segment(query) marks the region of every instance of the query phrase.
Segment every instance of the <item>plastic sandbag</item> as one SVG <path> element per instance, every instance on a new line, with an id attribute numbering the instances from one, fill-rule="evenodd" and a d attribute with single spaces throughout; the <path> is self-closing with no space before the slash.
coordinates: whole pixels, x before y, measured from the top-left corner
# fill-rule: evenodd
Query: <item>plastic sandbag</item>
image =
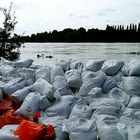
<path id="1" fill-rule="evenodd" d="M 67 60 L 57 60 L 56 65 L 58 65 L 62 67 L 64 71 L 68 71 L 70 67 L 70 60 L 69 59 Z"/>
<path id="2" fill-rule="evenodd" d="M 95 122 L 93 120 L 74 118 L 70 118 L 72 119 L 65 120 L 64 125 L 62 130 L 65 132 L 67 132 L 69 135 L 70 140 L 97 140 L 97 132 Z"/>
<path id="3" fill-rule="evenodd" d="M 139 77 L 135 77 L 131 76 L 132 77 L 123 77 L 122 82 L 122 87 L 128 95 L 133 96 L 139 96 L 140 94 L 140 78 Z"/>
<path id="4" fill-rule="evenodd" d="M 9 65 L 13 66 L 14 64 L 14 62 L 7 60 L 6 59 L 1 57 L 1 64 L 4 65 Z"/>
<path id="5" fill-rule="evenodd" d="M 102 69 L 106 74 L 112 76 L 110 75 L 115 75 L 117 72 L 118 74 L 118 72 L 124 64 L 124 62 L 123 61 L 115 60 L 108 60 L 106 61 L 105 61 L 102 67 Z"/>
<path id="6" fill-rule="evenodd" d="M 28 116 L 26 117 L 32 117 L 33 114 L 37 111 L 39 102 L 40 102 L 41 97 L 40 93 L 35 92 L 37 93 L 32 92 L 28 94 L 24 100 L 24 101 L 19 109 L 18 110 L 17 109 L 15 113 L 19 115 L 26 116 L 24 117 Z"/>
<path id="7" fill-rule="evenodd" d="M 80 74 L 76 69 L 72 69 L 72 70 L 67 71 L 65 74 L 66 79 L 68 83 L 71 88 L 79 89 L 82 83 L 82 79 Z"/>
<path id="8" fill-rule="evenodd" d="M 25 87 L 22 89 L 18 90 L 12 94 L 11 93 L 11 97 L 15 99 L 20 103 L 22 103 L 27 95 L 30 93 L 29 87 Z"/>
<path id="9" fill-rule="evenodd" d="M 140 76 L 140 60 L 134 60 L 136 59 L 132 60 L 131 61 L 129 64 L 128 71 L 129 69 L 129 76 Z"/>
<path id="10" fill-rule="evenodd" d="M 1 88 L 0 89 L 0 101 L 3 100 L 3 92 Z"/>
<path id="11" fill-rule="evenodd" d="M 10 134 L 0 133 L 0 139 L 3 140 L 21 140 L 19 138 L 14 136 Z"/>
<path id="12" fill-rule="evenodd" d="M 55 140 L 66 140 L 63 135 L 62 131 L 63 121 L 64 123 L 64 118 L 56 116 L 57 117 L 46 117 L 46 113 L 41 113 L 43 114 L 38 120 L 39 123 L 45 125 L 46 126 L 50 124 L 53 125 L 53 126 L 55 130 Z"/>
<path id="13" fill-rule="evenodd" d="M 140 138 L 140 126 L 139 125 L 136 125 L 128 127 L 127 131 L 128 129 L 128 140 L 139 140 Z"/>
<path id="14" fill-rule="evenodd" d="M 101 69 L 102 66 L 104 62 L 104 60 L 89 60 L 85 67 L 85 69 L 91 71 L 95 72 Z"/>
<path id="15" fill-rule="evenodd" d="M 56 76 L 54 80 L 52 81 L 53 83 L 53 87 L 56 92 L 57 89 L 57 91 L 61 96 L 66 95 L 72 94 L 72 91 L 70 89 L 68 84 L 66 80 L 63 76 Z"/>
<path id="16" fill-rule="evenodd" d="M 117 81 L 115 80 L 111 77 L 107 76 L 107 77 L 103 85 L 103 91 L 104 93 L 108 93 L 112 88 L 117 87 Z"/>
<path id="17" fill-rule="evenodd" d="M 50 71 L 51 71 L 50 68 L 51 67 L 45 66 L 43 67 L 42 67 L 38 69 L 37 68 L 35 75 L 37 81 L 40 77 L 41 78 L 44 79 L 50 83 L 51 78 Z"/>
<path id="18" fill-rule="evenodd" d="M 69 118 L 76 117 L 81 118 L 90 119 L 90 118 L 92 114 L 92 109 L 90 108 L 85 100 L 79 99 L 75 104 L 73 107 L 69 116 Z"/>
<path id="19" fill-rule="evenodd" d="M 39 92 L 42 96 L 46 96 L 51 102 L 53 99 L 53 86 L 50 84 L 45 80 L 40 78 L 41 79 L 39 79 L 31 86 L 30 91 L 35 92 Z"/>
<path id="20" fill-rule="evenodd" d="M 21 60 L 17 61 L 14 63 L 14 67 L 20 68 L 25 67 L 26 68 L 30 66 L 31 64 L 32 66 L 33 60 L 31 59 L 27 59 L 25 60 Z"/>
<path id="21" fill-rule="evenodd" d="M 22 78 L 16 78 L 11 80 L 2 87 L 3 92 L 7 95 L 11 95 L 12 94 L 18 90 L 24 88 L 22 87 L 26 86 L 26 83 L 24 79 Z"/>
<path id="22" fill-rule="evenodd" d="M 53 81 L 54 80 L 56 76 L 64 76 L 64 72 L 62 67 L 60 66 L 54 65 L 51 70 L 51 81 Z"/>
<path id="23" fill-rule="evenodd" d="M 123 103 L 126 107 L 128 105 L 130 98 L 130 96 L 129 95 L 125 93 L 126 92 L 121 89 L 116 87 L 114 87 L 114 88 L 110 90 L 108 94 L 110 98 L 117 100 L 117 101 Z"/>
<path id="24" fill-rule="evenodd" d="M 123 136 L 121 134 L 117 128 L 117 127 L 107 123 L 108 122 L 100 121 L 102 120 L 97 120 L 96 123 L 97 125 L 98 135 L 100 139 L 101 140 L 124 140 Z"/>
<path id="25" fill-rule="evenodd" d="M 82 70 L 84 66 L 82 62 L 81 62 L 77 59 L 72 59 L 70 63 L 70 69 L 79 69 L 81 71 Z"/>
<path id="26" fill-rule="evenodd" d="M 140 97 L 131 97 L 130 101 L 128 105 L 129 108 L 140 109 Z"/>
<path id="27" fill-rule="evenodd" d="M 5 112 L 5 113 L 0 116 L 0 127 L 3 127 L 4 125 L 11 124 L 18 124 L 25 119 L 26 118 L 24 118 L 20 116 L 15 114 L 15 110 L 13 109 L 11 109 Z"/>
<path id="28" fill-rule="evenodd" d="M 66 96 L 61 96 L 61 99 L 58 101 L 54 102 L 54 104 L 50 107 L 45 110 L 47 116 L 50 117 L 60 116 L 61 117 L 68 118 L 71 111 L 71 108 L 72 106 L 76 101 L 77 100 L 74 96 L 70 95 L 64 95 Z"/>

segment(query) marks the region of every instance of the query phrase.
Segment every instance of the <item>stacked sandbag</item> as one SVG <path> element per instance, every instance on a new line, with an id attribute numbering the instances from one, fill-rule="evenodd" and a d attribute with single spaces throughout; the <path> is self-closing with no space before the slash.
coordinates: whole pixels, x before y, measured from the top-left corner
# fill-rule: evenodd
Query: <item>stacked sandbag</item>
<path id="1" fill-rule="evenodd" d="M 31 59 L 27 59 L 25 60 L 21 60 L 14 62 L 14 67 L 17 68 L 21 68 L 25 67 L 26 68 L 30 66 L 31 64 L 32 66 L 33 60 Z"/>
<path id="2" fill-rule="evenodd" d="M 95 121 L 86 119 L 84 118 L 72 118 L 65 120 L 63 128 L 63 132 L 67 132 L 69 135 L 70 140 L 79 140 L 77 139 L 82 140 L 97 140 L 97 132 L 96 128 Z"/>
<path id="3" fill-rule="evenodd" d="M 67 82 L 69 85 L 71 89 L 76 89 L 77 90 L 81 87 L 82 83 L 82 80 L 81 75 L 79 71 L 75 69 L 72 69 L 70 70 L 65 73 L 65 77 L 67 81 Z"/>
<path id="4" fill-rule="evenodd" d="M 101 68 L 107 75 L 111 76 L 117 74 L 121 68 L 124 64 L 124 62 L 122 61 L 117 60 L 113 59 L 114 60 L 108 60 L 104 62 L 102 68 Z"/>
<path id="5" fill-rule="evenodd" d="M 64 95 L 66 96 L 61 96 L 60 100 L 59 101 L 55 101 L 52 105 L 53 106 L 49 107 L 45 110 L 46 114 L 48 117 L 52 117 L 59 116 L 64 118 L 68 118 L 71 111 L 73 105 L 76 101 L 77 100 L 76 97 L 75 97 L 71 95 Z"/>
<path id="6" fill-rule="evenodd" d="M 84 70 L 85 69 L 87 71 L 91 71 L 96 72 L 100 70 L 104 62 L 104 60 L 89 60 L 85 66 Z"/>

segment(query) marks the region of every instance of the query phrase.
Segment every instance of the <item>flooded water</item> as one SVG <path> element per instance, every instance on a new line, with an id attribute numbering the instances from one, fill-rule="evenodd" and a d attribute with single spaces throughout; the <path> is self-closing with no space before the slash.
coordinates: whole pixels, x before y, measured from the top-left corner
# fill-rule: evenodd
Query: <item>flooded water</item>
<path id="1" fill-rule="evenodd" d="M 140 59 L 140 43 L 26 43 L 24 44 L 26 47 L 20 49 L 21 51 L 21 59 L 24 58 L 29 58 L 33 59 L 35 64 L 45 65 L 50 64 L 48 65 L 53 65 L 56 61 L 58 59 L 66 59 L 77 58 L 81 60 L 81 61 L 85 63 L 86 62 L 90 59 L 117 59 L 122 60 L 125 62 L 127 62 L 135 58 L 136 59 Z M 45 58 L 48 56 L 52 56 L 54 58 Z M 39 55 L 39 58 L 36 56 Z"/>

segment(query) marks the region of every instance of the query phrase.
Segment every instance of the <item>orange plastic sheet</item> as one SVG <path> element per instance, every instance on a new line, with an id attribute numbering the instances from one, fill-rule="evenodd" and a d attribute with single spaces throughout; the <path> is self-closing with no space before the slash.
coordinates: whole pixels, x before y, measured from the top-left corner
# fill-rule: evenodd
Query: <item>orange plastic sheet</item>
<path id="1" fill-rule="evenodd" d="M 18 137 L 22 140 L 54 140 L 55 136 L 55 132 L 53 127 L 52 125 L 48 125 L 47 127 L 40 124 L 35 123 L 35 122 L 24 120 L 25 121 L 21 122 L 20 126 L 18 128 L 14 133 L 14 135 Z"/>
<path id="2" fill-rule="evenodd" d="M 0 127 L 1 127 L 8 124 L 20 124 L 20 122 L 22 122 L 25 118 L 15 114 L 15 110 L 13 109 L 11 109 L 9 110 L 4 113 L 2 113 L 4 114 L 0 116 Z"/>
<path id="3" fill-rule="evenodd" d="M 11 99 L 9 98 L 7 98 L 2 101 L 0 101 L 0 115 L 1 115 L 8 110 L 13 108 L 13 103 Z"/>

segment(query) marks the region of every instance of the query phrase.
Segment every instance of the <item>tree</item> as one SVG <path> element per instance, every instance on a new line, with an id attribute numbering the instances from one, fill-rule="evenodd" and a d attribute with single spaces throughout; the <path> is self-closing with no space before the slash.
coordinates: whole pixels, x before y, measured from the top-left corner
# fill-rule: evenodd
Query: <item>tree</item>
<path id="1" fill-rule="evenodd" d="M 4 8 L 0 8 L 0 11 L 2 11 L 4 15 L 4 19 L 3 26 L 4 27 L 0 28 L 0 58 L 2 57 L 9 60 L 13 60 L 11 61 L 18 59 L 20 57 L 20 53 L 19 49 L 21 46 L 21 42 L 19 42 L 18 37 L 20 37 L 16 34 L 14 34 L 15 25 L 17 24 L 16 18 L 15 16 L 15 12 L 12 12 L 12 3 L 10 3 L 10 5 L 9 9 Z M 14 41 L 11 39 L 14 38 Z"/>

